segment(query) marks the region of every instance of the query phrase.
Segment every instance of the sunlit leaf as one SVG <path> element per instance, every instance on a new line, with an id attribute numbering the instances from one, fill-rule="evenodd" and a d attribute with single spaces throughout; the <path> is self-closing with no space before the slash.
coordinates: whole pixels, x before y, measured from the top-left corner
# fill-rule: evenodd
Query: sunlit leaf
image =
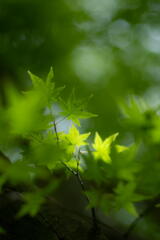
<path id="1" fill-rule="evenodd" d="M 86 145 L 87 143 L 86 141 L 90 134 L 91 133 L 80 134 L 77 128 L 73 125 L 72 126 L 70 129 L 68 134 L 64 134 L 65 139 L 67 140 L 69 144 L 76 146 L 80 146 L 78 147 Z"/>
<path id="2" fill-rule="evenodd" d="M 107 138 L 103 141 L 99 134 L 96 132 L 94 141 L 93 146 L 93 147 L 95 150 L 93 153 L 93 154 L 96 160 L 97 159 L 101 159 L 103 160 L 107 163 L 111 163 L 111 156 L 110 158 L 111 147 L 112 141 L 113 143 L 118 135 L 118 133 L 115 134 Z"/>
<path id="3" fill-rule="evenodd" d="M 120 153 L 125 151 L 128 150 L 128 147 L 120 145 L 117 145 L 115 146 L 118 153 L 119 152 Z"/>
<path id="4" fill-rule="evenodd" d="M 7 114 L 11 129 L 12 133 L 25 135 L 38 130 L 47 128 L 47 126 L 50 120 L 50 116 L 44 115 L 43 111 L 44 107 L 43 103 L 41 101 L 41 95 L 39 95 L 39 92 L 33 92 L 27 95 L 21 95 L 17 93 L 14 89 L 8 89 L 9 97 L 9 108 L 7 112 Z"/>

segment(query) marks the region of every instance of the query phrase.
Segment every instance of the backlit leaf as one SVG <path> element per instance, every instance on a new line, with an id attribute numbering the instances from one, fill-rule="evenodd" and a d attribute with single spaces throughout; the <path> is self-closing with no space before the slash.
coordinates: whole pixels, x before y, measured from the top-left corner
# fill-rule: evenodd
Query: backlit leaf
<path id="1" fill-rule="evenodd" d="M 93 154 L 96 160 L 97 159 L 101 159 L 103 160 L 107 163 L 111 163 L 111 156 L 110 158 L 111 147 L 112 141 L 113 143 L 118 135 L 118 133 L 115 134 L 110 136 L 103 141 L 98 133 L 96 132 L 94 141 L 93 146 L 93 147 L 95 150 L 93 153 Z"/>

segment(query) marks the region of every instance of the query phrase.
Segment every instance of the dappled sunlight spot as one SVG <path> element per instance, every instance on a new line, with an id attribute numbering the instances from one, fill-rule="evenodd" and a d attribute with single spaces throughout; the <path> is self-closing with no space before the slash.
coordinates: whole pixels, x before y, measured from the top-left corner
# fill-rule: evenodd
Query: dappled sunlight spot
<path id="1" fill-rule="evenodd" d="M 1 146 L 1 150 L 4 150 L 2 151 L 6 154 L 4 155 L 9 158 L 12 163 L 16 162 L 17 161 L 22 160 L 23 157 L 22 152 L 23 152 L 22 149 L 21 149 L 17 147 L 7 149 L 3 149 L 2 148 Z"/>
<path id="2" fill-rule="evenodd" d="M 140 37 L 141 43 L 147 50 L 156 54 L 159 54 L 160 52 L 160 29 L 159 27 L 155 27 L 145 24 L 143 25 L 141 25 L 141 32 Z"/>
<path id="3" fill-rule="evenodd" d="M 81 80 L 91 82 L 93 83 L 98 81 L 105 76 L 106 73 L 108 77 L 112 72 L 113 74 L 113 59 L 112 52 L 108 49 L 104 48 L 100 48 L 85 46 L 81 46 L 74 51 L 72 56 L 72 60 L 71 64 L 73 65 L 74 70 L 78 76 Z"/>
<path id="4" fill-rule="evenodd" d="M 160 79 L 159 75 L 160 77 L 160 66 L 153 63 L 150 64 L 145 66 L 144 69 L 145 70 L 148 75 L 149 73 L 149 75 L 154 82 L 159 83 Z"/>
<path id="5" fill-rule="evenodd" d="M 132 33 L 130 24 L 126 21 L 122 19 L 119 19 L 110 24 L 108 31 L 108 33 L 110 44 L 119 48 L 123 48 L 121 49 L 128 47 L 132 40 Z"/>
<path id="6" fill-rule="evenodd" d="M 109 1 L 111 0 L 98 0 L 100 1 L 95 0 L 91 1 L 86 0 L 83 0 L 79 1 L 81 6 L 89 13 L 92 18 L 98 21 L 110 20 L 116 12 L 120 5 L 119 6 L 120 2 L 119 0 L 116 1 L 116 0 Z"/>
<path id="7" fill-rule="evenodd" d="M 151 106 L 154 107 L 158 107 L 159 105 L 159 96 L 160 88 L 156 86 L 156 87 L 149 88 L 144 94 L 144 98 L 147 103 Z"/>

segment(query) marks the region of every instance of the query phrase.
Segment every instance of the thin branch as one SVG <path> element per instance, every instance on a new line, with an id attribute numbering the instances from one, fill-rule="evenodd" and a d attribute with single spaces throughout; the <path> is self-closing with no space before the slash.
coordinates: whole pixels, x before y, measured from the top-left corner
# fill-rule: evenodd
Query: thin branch
<path id="1" fill-rule="evenodd" d="M 57 144 L 59 144 L 59 139 L 58 135 L 57 128 L 55 120 L 53 121 L 55 134 L 56 134 Z"/>
<path id="2" fill-rule="evenodd" d="M 84 193 L 86 192 L 86 189 L 83 181 L 80 174 L 79 170 L 80 158 L 79 153 L 80 155 L 80 149 L 78 152 L 77 167 L 77 179 Z M 93 228 L 96 229 L 97 229 L 97 223 L 96 212 L 94 207 L 92 207 L 91 210 L 91 214 L 93 222 Z M 90 199 L 89 201 L 88 195 L 87 197 L 85 193 L 86 198 L 89 204 L 90 203 Z"/>
<path id="3" fill-rule="evenodd" d="M 79 169 L 80 160 L 78 156 L 77 163 L 77 168 L 75 172 L 72 168 L 71 168 L 65 163 L 62 161 L 61 163 L 66 167 L 68 171 L 72 173 L 77 179 L 80 185 L 82 190 L 84 193 L 86 192 L 86 189 L 83 181 L 80 174 Z M 91 210 L 91 214 L 93 222 L 93 228 L 95 229 L 99 228 L 97 226 L 97 222 L 95 208 L 92 207 Z M 87 195 L 85 194 L 85 199 L 86 197 L 87 202 L 90 203 L 90 201 Z"/>
<path id="4" fill-rule="evenodd" d="M 56 122 L 56 125 L 68 118 L 71 114 L 71 113 L 67 115 L 63 117 L 63 118 Z"/>
<path id="5" fill-rule="evenodd" d="M 69 172 L 71 172 L 75 177 L 77 174 L 77 173 L 65 163 L 62 161 L 60 162 L 66 167 Z"/>
<path id="6" fill-rule="evenodd" d="M 80 185 L 82 190 L 84 193 L 86 192 L 85 186 L 82 179 L 79 171 L 80 157 L 80 151 L 79 149 L 77 156 L 77 170 L 76 172 L 65 163 L 62 160 L 62 164 L 76 177 Z M 93 222 L 93 228 L 95 229 L 99 228 L 97 226 L 97 222 L 95 209 L 93 206 L 91 209 L 91 214 Z M 54 128 L 57 140 L 57 145 L 59 142 L 59 138 L 58 136 L 56 123 L 54 120 Z M 88 203 L 90 203 L 90 201 L 88 197 L 86 195 L 85 193 L 85 196 L 86 198 Z"/>

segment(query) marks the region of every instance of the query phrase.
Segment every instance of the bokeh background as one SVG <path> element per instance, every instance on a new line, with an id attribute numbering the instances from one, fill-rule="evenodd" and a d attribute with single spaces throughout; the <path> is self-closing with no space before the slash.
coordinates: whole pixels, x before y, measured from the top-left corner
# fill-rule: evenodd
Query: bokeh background
<path id="1" fill-rule="evenodd" d="M 3 89 L 7 82 L 12 82 L 18 89 L 23 90 L 28 89 L 31 83 L 27 74 L 27 69 L 43 78 L 49 70 L 50 66 L 53 66 L 55 74 L 55 81 L 57 86 L 65 85 L 64 97 L 68 95 L 72 88 L 76 88 L 76 93 L 78 97 L 93 96 L 89 103 L 88 110 L 99 115 L 85 124 L 85 127 L 94 132 L 98 130 L 102 136 L 106 137 L 108 135 L 118 131 L 123 136 L 127 133 L 124 127 L 121 123 L 119 109 L 119 102 L 125 100 L 129 94 L 133 94 L 143 97 L 151 106 L 159 105 L 160 79 L 160 1 L 158 0 L 44 0 L 0 0 L 0 91 L 3 96 Z M 154 236 L 154 239 L 158 239 L 159 235 L 155 235 L 154 226 L 150 228 L 150 237 Z M 125 216 L 123 220 L 128 221 L 132 220 Z"/>
<path id="2" fill-rule="evenodd" d="M 26 89 L 31 84 L 27 75 L 28 69 L 34 73 L 43 77 L 48 71 L 51 65 L 54 67 L 56 85 L 66 85 L 65 95 L 71 88 L 76 87 L 78 95 L 83 97 L 93 94 L 93 97 L 89 104 L 89 110 L 99 115 L 99 117 L 91 121 L 90 128 L 95 128 L 101 132 L 104 136 L 120 129 L 117 101 L 131 93 L 145 97 L 152 104 L 158 104 L 159 89 L 160 55 L 160 4 L 159 0 L 75 0 L 48 0 L 44 1 L 40 0 L 0 0 L 0 85 L 1 89 L 6 81 L 12 81 L 19 89 Z"/>

